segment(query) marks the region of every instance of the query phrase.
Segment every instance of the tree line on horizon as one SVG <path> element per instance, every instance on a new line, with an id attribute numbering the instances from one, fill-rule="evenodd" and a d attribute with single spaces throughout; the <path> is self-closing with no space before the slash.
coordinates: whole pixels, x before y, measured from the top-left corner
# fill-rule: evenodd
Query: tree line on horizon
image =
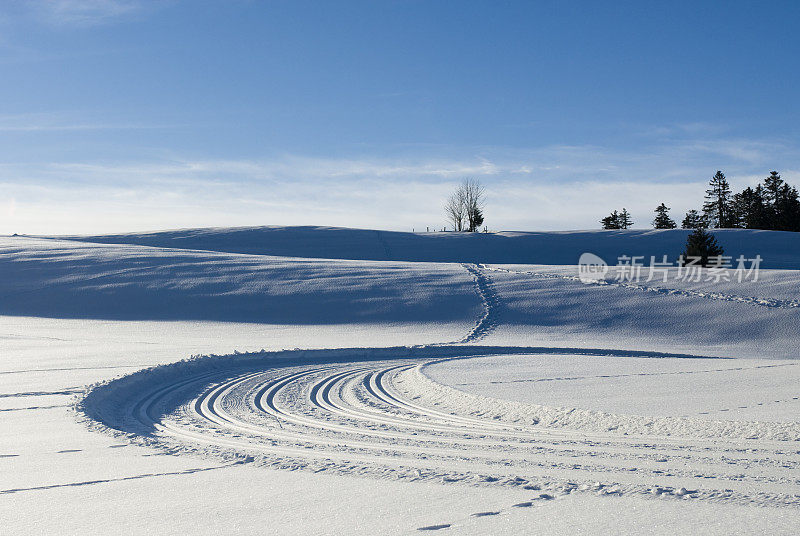
<path id="1" fill-rule="evenodd" d="M 710 181 L 706 193 L 702 211 L 693 209 L 687 212 L 681 223 L 682 229 L 731 228 L 773 230 L 800 232 L 800 197 L 797 188 L 785 182 L 777 171 L 771 171 L 761 184 L 754 187 L 748 187 L 738 193 L 733 194 L 723 171 L 717 171 Z M 627 210 L 623 207 L 622 211 L 615 210 L 608 216 L 600 220 L 603 229 L 626 229 L 632 226 L 633 222 Z M 657 229 L 677 229 L 677 223 L 669 215 L 670 208 L 662 202 L 655 210 L 655 217 L 651 224 Z"/>

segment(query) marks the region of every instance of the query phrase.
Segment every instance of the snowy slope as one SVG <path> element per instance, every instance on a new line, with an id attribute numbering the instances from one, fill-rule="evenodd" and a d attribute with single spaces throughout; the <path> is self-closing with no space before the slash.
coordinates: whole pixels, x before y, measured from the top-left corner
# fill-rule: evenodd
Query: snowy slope
<path id="1" fill-rule="evenodd" d="M 258 228 L 201 230 L 64 240 L 9 237 L 0 242 L 0 351 L 0 414 L 6 433 L 0 436 L 0 514 L 9 533 L 102 533 L 110 527 L 123 533 L 411 534 L 424 527 L 459 534 L 577 533 L 670 534 L 678 532 L 793 534 L 800 520 L 800 467 L 797 381 L 800 271 L 766 271 L 759 283 L 586 285 L 576 280 L 574 263 L 583 249 L 601 254 L 670 255 L 684 232 L 421 234 L 318 228 Z M 746 255 L 760 254 L 783 268 L 800 267 L 794 234 L 722 231 Z"/>
<path id="2" fill-rule="evenodd" d="M 193 229 L 161 232 L 79 237 L 64 237 L 90 242 L 134 244 L 160 247 L 209 250 L 236 253 L 315 258 L 370 260 L 392 260 L 434 262 L 462 262 L 575 265 L 583 252 L 594 252 L 612 265 L 620 255 L 634 255 L 676 258 L 683 251 L 688 230 L 653 230 L 473 233 L 415 233 L 324 227 L 276 227 Z M 751 230 L 715 230 L 714 234 L 728 255 L 754 257 L 759 254 L 764 260 L 763 268 L 800 269 L 800 233 Z"/>
<path id="3" fill-rule="evenodd" d="M 730 422 L 759 422 L 759 426 L 747 426 L 745 435 L 751 437 L 772 428 L 773 433 L 782 434 L 788 432 L 800 413 L 800 360 L 769 360 L 684 358 L 666 357 L 654 358 L 617 355 L 563 354 L 498 355 L 462 360 L 440 361 L 426 367 L 424 372 L 434 381 L 452 386 L 467 393 L 528 404 L 544 404 L 565 409 L 576 408 L 609 414 L 656 418 L 680 418 L 686 435 L 689 426 L 696 427 L 694 434 L 713 435 L 718 421 L 726 421 L 725 435 L 731 437 L 737 430 Z M 639 419 L 619 420 L 618 426 L 634 426 Z M 603 420 L 596 413 L 591 416 L 594 426 Z M 796 437 L 800 437 L 800 428 L 795 427 Z M 764 423 L 781 423 L 774 426 Z"/>
<path id="4" fill-rule="evenodd" d="M 741 288 L 737 285 L 718 285 L 719 299 L 712 299 L 703 295 L 657 292 L 614 285 L 586 285 L 576 281 L 575 275 L 553 278 L 521 273 L 487 270 L 485 274 L 498 301 L 496 312 L 498 327 L 489 334 L 486 341 L 495 344 L 528 344 L 533 340 L 555 346 L 587 348 L 617 348 L 647 350 L 666 350 L 711 356 L 794 359 L 800 358 L 800 308 L 792 306 L 775 307 L 770 303 L 745 302 L 724 298 L 752 294 L 759 297 L 761 289 L 757 284 Z M 770 294 L 784 300 L 794 295 L 786 289 L 798 288 L 798 272 L 786 271 L 766 279 L 789 284 L 773 285 Z"/>
<path id="5" fill-rule="evenodd" d="M 106 245 L 15 237 L 0 239 L 0 314 L 60 318 L 86 318 L 144 320 L 205 320 L 253 322 L 279 324 L 318 324 L 360 322 L 460 322 L 471 325 L 480 307 L 469 272 L 459 265 L 380 262 L 328 261 L 240 255 L 131 246 Z"/>

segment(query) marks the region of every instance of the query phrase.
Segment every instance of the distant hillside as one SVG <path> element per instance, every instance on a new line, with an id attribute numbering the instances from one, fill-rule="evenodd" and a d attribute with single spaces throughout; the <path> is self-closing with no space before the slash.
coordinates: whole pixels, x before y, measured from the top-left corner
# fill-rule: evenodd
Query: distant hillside
<path id="1" fill-rule="evenodd" d="M 458 233 L 416 233 L 308 226 L 296 227 L 266 226 L 262 227 L 190 229 L 183 230 L 115 235 L 58 237 L 89 242 L 127 244 L 248 254 L 331 259 L 542 264 L 575 264 L 582 252 L 596 253 L 612 265 L 620 255 L 667 256 L 672 261 L 682 252 L 689 230 L 639 230 L 540 232 Z M 752 257 L 758 254 L 764 259 L 762 267 L 777 269 L 800 269 L 800 233 L 754 230 L 727 229 L 713 231 L 728 255 Z"/>

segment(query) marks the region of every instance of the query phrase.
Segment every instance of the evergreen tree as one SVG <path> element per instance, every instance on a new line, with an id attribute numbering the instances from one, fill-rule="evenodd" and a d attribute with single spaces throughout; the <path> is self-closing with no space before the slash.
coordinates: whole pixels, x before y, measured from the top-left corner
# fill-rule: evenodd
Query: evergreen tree
<path id="1" fill-rule="evenodd" d="M 621 229 L 620 222 L 620 215 L 616 209 L 610 215 L 604 218 L 600 221 L 604 230 L 609 230 Z"/>
<path id="2" fill-rule="evenodd" d="M 652 223 L 655 229 L 673 229 L 677 227 L 676 222 L 672 219 L 670 217 L 668 213 L 671 209 L 662 202 L 655 210 L 656 216 Z"/>
<path id="3" fill-rule="evenodd" d="M 768 229 L 769 225 L 769 214 L 766 205 L 764 189 L 762 185 L 757 185 L 754 191 L 754 201 L 753 228 L 762 229 Z"/>
<path id="4" fill-rule="evenodd" d="M 624 207 L 619 215 L 619 225 L 621 229 L 627 229 L 633 225 L 633 221 L 630 216 L 630 213 Z"/>
<path id="5" fill-rule="evenodd" d="M 777 171 L 771 171 L 769 176 L 764 181 L 764 195 L 765 201 L 769 204 L 775 205 L 779 198 L 784 182 Z"/>
<path id="6" fill-rule="evenodd" d="M 777 230 L 792 231 L 800 231 L 800 202 L 797 189 L 785 183 L 784 183 L 781 188 L 775 208 L 775 224 L 773 228 Z"/>
<path id="7" fill-rule="evenodd" d="M 632 226 L 633 224 L 630 214 L 624 207 L 621 212 L 615 210 L 608 216 L 600 220 L 603 229 L 608 230 L 626 229 Z"/>
<path id="8" fill-rule="evenodd" d="M 754 189 L 749 187 L 739 193 L 735 194 L 732 199 L 732 215 L 735 227 L 751 229 L 760 229 L 766 227 L 766 222 L 767 214 L 763 196 L 763 190 L 760 185 Z"/>
<path id="9" fill-rule="evenodd" d="M 719 169 L 710 181 L 708 190 L 706 190 L 706 202 L 704 203 L 703 210 L 708 223 L 713 227 L 721 228 L 726 227 L 731 227 L 733 224 L 731 210 L 731 193 L 730 186 L 724 174 Z"/>
<path id="10" fill-rule="evenodd" d="M 707 189 L 702 214 L 695 210 L 688 211 L 681 223 L 682 229 L 731 228 L 778 230 L 800 232 L 800 194 L 797 189 L 785 182 L 777 171 L 771 171 L 762 184 L 755 187 L 747 187 L 742 191 L 733 195 L 726 177 L 721 171 L 717 171 L 711 180 Z M 630 213 L 624 207 L 621 212 L 615 210 L 608 216 L 600 220 L 604 229 L 629 229 L 633 224 Z M 652 223 L 656 229 L 672 229 L 676 227 L 676 223 L 669 215 L 670 208 L 662 202 L 655 210 L 655 218 Z"/>
<path id="11" fill-rule="evenodd" d="M 703 228 L 696 228 L 687 238 L 686 248 L 683 254 L 684 262 L 688 262 L 690 257 L 700 257 L 700 265 L 707 266 L 709 257 L 721 255 L 724 253 L 723 249 L 717 242 L 714 236 Z"/>
<path id="12" fill-rule="evenodd" d="M 706 226 L 705 218 L 699 214 L 697 210 L 693 209 L 686 213 L 681 225 L 683 229 L 692 229 L 705 228 Z"/>
<path id="13" fill-rule="evenodd" d="M 765 228 L 774 230 L 779 228 L 781 219 L 780 208 L 782 195 L 785 184 L 777 171 L 771 171 L 769 176 L 765 178 L 763 185 L 763 193 L 765 204 Z"/>
<path id="14" fill-rule="evenodd" d="M 484 218 L 482 210 L 480 207 L 475 207 L 472 213 L 472 217 L 470 223 L 473 232 L 477 232 L 481 226 L 484 222 Z"/>

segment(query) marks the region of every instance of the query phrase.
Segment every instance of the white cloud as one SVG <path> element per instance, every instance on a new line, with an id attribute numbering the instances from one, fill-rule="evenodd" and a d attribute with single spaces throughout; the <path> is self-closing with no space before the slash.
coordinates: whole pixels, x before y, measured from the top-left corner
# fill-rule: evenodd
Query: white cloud
<path id="1" fill-rule="evenodd" d="M 89 25 L 104 23 L 135 12 L 141 7 L 139 3 L 131 0 L 52 0 L 39 4 L 44 8 L 45 14 L 50 21 L 58 23 Z"/>
<path id="2" fill-rule="evenodd" d="M 133 14 L 143 9 L 143 4 L 136 0 L 40 0 L 29 3 L 30 12 L 39 20 L 50 25 L 81 26 L 91 26 L 108 23 Z"/>
<path id="3" fill-rule="evenodd" d="M 291 155 L 270 158 L 237 160 L 172 158 L 143 162 L 57 162 L 40 164 L 0 163 L 0 199 L 16 199 L 15 209 L 1 211 L 0 233 L 89 233 L 181 227 L 273 224 L 310 224 L 401 229 L 443 226 L 442 202 L 461 177 L 479 177 L 487 187 L 487 224 L 494 230 L 598 228 L 598 219 L 612 210 L 627 207 L 639 227 L 648 227 L 654 207 L 662 202 L 673 208 L 673 218 L 680 219 L 688 208 L 700 208 L 708 179 L 721 167 L 736 190 L 757 183 L 775 166 L 791 184 L 800 184 L 800 171 L 781 169 L 786 162 L 796 163 L 798 152 L 786 144 L 723 140 L 712 143 L 666 144 L 635 152 L 615 151 L 594 146 L 558 146 L 516 150 L 484 148 L 467 157 L 325 158 Z M 753 147 L 747 158 L 734 157 Z"/>
<path id="4" fill-rule="evenodd" d="M 121 122 L 93 121 L 72 113 L 50 112 L 48 113 L 36 113 L 5 115 L 0 115 L 0 132 L 49 132 L 72 131 L 108 130 L 129 130 L 174 128 L 180 125 L 153 124 Z"/>
<path id="5" fill-rule="evenodd" d="M 407 179 L 351 179 L 346 181 L 316 180 L 269 180 L 252 183 L 197 180 L 175 181 L 143 180 L 136 185 L 129 183 L 115 185 L 91 183 L 78 184 L 70 179 L 48 184 L 0 183 L 0 196 L 13 195 L 17 198 L 16 211 L 0 224 L 0 232 L 42 233 L 46 234 L 143 230 L 198 226 L 257 225 L 264 224 L 327 225 L 408 230 L 429 227 L 439 228 L 445 224 L 442 205 L 456 181 L 432 181 L 418 177 Z M 487 223 L 492 230 L 512 230 L 597 228 L 600 217 L 613 208 L 628 207 L 639 226 L 648 226 L 652 210 L 662 200 L 675 209 L 673 214 L 677 215 L 701 203 L 704 183 L 662 184 L 588 181 L 566 185 L 505 179 L 487 183 Z"/>

